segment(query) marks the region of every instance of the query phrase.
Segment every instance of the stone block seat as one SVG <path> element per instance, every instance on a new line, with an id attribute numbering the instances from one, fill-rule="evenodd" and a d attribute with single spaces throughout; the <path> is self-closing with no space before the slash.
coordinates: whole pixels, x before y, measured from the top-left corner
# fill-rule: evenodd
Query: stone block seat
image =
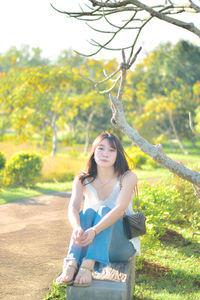
<path id="1" fill-rule="evenodd" d="M 112 263 L 111 266 L 107 267 L 103 269 L 102 273 L 93 272 L 93 279 L 91 285 L 88 287 L 79 287 L 67 286 L 67 300 L 131 300 L 133 296 L 134 291 L 135 279 L 135 266 L 136 254 L 130 258 L 128 262 L 124 263 L 120 262 L 121 263 Z"/>

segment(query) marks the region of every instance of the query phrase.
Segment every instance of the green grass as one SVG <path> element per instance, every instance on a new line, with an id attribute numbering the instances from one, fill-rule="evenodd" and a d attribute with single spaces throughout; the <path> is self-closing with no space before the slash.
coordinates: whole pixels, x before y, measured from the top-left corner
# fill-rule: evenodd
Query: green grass
<path id="1" fill-rule="evenodd" d="M 165 177 L 172 173 L 167 169 L 161 166 L 160 168 L 154 169 L 147 165 L 143 165 L 141 169 L 135 169 L 134 172 L 136 173 L 139 180 L 140 181 L 142 181 L 150 179 L 156 179 L 156 178 L 160 179 Z M 169 153 L 168 156 L 174 160 L 183 163 L 186 167 L 191 168 L 193 168 L 194 165 L 194 169 L 198 167 L 199 169 L 200 167 L 200 155 L 187 155 L 176 153 Z"/>
<path id="2" fill-rule="evenodd" d="M 199 240 L 192 240 L 191 236 L 183 241 L 173 240 L 166 242 L 160 243 L 159 248 L 149 249 L 148 253 L 144 253 L 145 261 L 150 262 L 149 269 L 144 267 L 140 270 L 138 270 L 136 276 L 135 299 L 139 299 L 180 300 L 187 299 L 196 300 L 200 299 L 200 265 L 199 260 L 200 256 L 199 245 Z M 182 236 L 187 235 L 187 230 L 182 230 Z"/>
<path id="3" fill-rule="evenodd" d="M 61 286 L 58 286 L 55 282 L 54 280 L 50 287 L 50 293 L 42 297 L 42 299 L 47 300 L 56 300 L 54 299 L 62 300 L 66 300 L 66 287 L 65 285 Z"/>
<path id="4" fill-rule="evenodd" d="M 45 194 L 49 194 L 62 191 L 71 190 L 72 184 L 72 182 L 67 182 L 65 183 L 41 183 L 37 184 L 35 188 L 31 188 L 15 187 L 17 188 L 4 187 L 0 189 L 0 204 L 4 204 L 6 203 L 15 201 L 30 197 L 37 196 Z"/>
<path id="5" fill-rule="evenodd" d="M 135 172 L 137 176 L 139 181 L 141 181 L 151 179 L 159 178 L 159 179 L 169 175 L 170 172 L 166 169 L 164 168 L 152 169 L 152 168 L 148 166 L 145 166 L 141 169 L 135 169 L 134 172 Z"/>
<path id="6" fill-rule="evenodd" d="M 173 159 L 184 163 L 193 163 L 200 164 L 200 155 L 191 155 L 177 154 L 169 153 L 168 156 Z M 200 154 L 200 149 L 199 152 Z"/>
<path id="7" fill-rule="evenodd" d="M 200 140 L 196 141 L 195 146 L 195 148 L 191 141 L 187 140 L 181 140 L 183 145 L 185 149 L 186 150 L 188 151 L 190 155 L 198 155 L 200 152 Z M 182 152 L 177 142 L 177 141 L 174 140 L 170 142 L 166 142 L 162 144 L 163 148 L 166 153 L 171 153 L 182 154 Z"/>

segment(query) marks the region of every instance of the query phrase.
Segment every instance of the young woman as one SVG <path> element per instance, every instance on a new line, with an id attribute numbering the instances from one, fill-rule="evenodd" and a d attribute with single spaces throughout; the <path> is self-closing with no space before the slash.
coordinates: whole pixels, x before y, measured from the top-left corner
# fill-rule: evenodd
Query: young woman
<path id="1" fill-rule="evenodd" d="M 103 133 L 94 140 L 88 160 L 86 173 L 79 174 L 74 180 L 68 211 L 69 220 L 73 228 L 73 230 L 68 252 L 63 264 L 63 271 L 60 276 L 56 279 L 56 284 L 72 284 L 79 287 L 90 285 L 92 278 L 92 271 L 108 264 L 111 262 L 126 261 L 136 252 L 135 247 L 139 252 L 139 237 L 130 241 L 125 236 L 123 230 L 122 218 L 124 214 L 132 214 L 132 199 L 135 188 L 137 184 L 137 178 L 135 174 L 129 170 L 128 164 L 120 141 L 113 135 L 109 133 Z M 83 209 L 80 213 L 80 207 L 84 196 L 84 202 Z"/>

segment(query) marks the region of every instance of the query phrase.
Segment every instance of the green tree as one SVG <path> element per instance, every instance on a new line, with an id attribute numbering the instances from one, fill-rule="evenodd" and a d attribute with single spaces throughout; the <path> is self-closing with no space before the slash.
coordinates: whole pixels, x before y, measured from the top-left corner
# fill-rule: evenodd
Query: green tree
<path id="1" fill-rule="evenodd" d="M 0 96 L 4 104 L 4 113 L 10 113 L 12 125 L 18 135 L 19 138 L 30 137 L 36 132 L 40 132 L 46 136 L 51 132 L 51 136 L 53 137 L 53 154 L 55 154 L 57 149 L 57 120 L 63 115 L 66 108 L 67 99 L 70 92 L 71 80 L 71 72 L 69 67 L 38 66 L 38 67 L 19 69 L 11 69 L 3 78 L 6 84 L 5 85 L 1 84 L 0 89 Z M 10 85 L 10 80 L 13 84 Z M 18 80 L 12 80 L 16 78 Z"/>
<path id="2" fill-rule="evenodd" d="M 115 62 L 100 60 L 87 60 L 78 68 L 72 68 L 75 87 L 74 92 L 69 99 L 69 109 L 67 115 L 67 122 L 71 127 L 73 132 L 76 137 L 78 142 L 85 142 L 85 151 L 89 150 L 88 149 L 90 138 L 89 140 L 89 135 L 92 134 L 92 137 L 96 136 L 97 132 L 107 129 L 111 127 L 110 121 L 111 115 L 110 111 L 107 108 L 107 103 L 105 98 L 103 94 L 99 94 L 98 90 L 94 90 L 94 83 L 83 80 L 80 76 L 80 72 L 83 76 L 88 77 L 97 78 L 97 80 L 102 80 L 103 70 L 105 67 L 109 72 L 113 72 L 113 65 Z M 102 88 L 105 89 L 108 87 L 105 83 Z"/>
<path id="3" fill-rule="evenodd" d="M 47 65 L 50 63 L 49 59 L 43 58 L 41 54 L 42 54 L 42 50 L 38 47 L 34 47 L 30 48 L 30 46 L 26 45 L 25 45 L 20 48 L 22 49 L 18 49 L 14 46 L 4 53 L 0 53 L 0 72 L 8 72 L 10 69 L 15 68 L 32 67 L 42 65 Z"/>
<path id="4" fill-rule="evenodd" d="M 160 45 L 148 55 L 140 64 L 136 65 L 135 69 L 129 78 L 127 76 L 127 83 L 128 89 L 132 89 L 132 94 L 126 102 L 126 90 L 124 94 L 125 105 L 127 112 L 127 119 L 133 126 L 137 126 L 139 132 L 149 140 L 160 140 L 161 137 L 175 138 L 183 151 L 185 151 L 181 142 L 181 138 L 185 138 L 193 140 L 190 129 L 188 125 L 188 114 L 189 110 L 193 115 L 196 108 L 196 103 L 193 96 L 193 92 L 192 88 L 193 82 L 191 78 L 197 80 L 199 71 L 195 71 L 196 59 L 200 53 L 197 47 L 185 41 L 180 41 L 174 47 L 169 43 Z M 184 60 L 184 65 L 181 61 L 181 49 L 185 48 Z M 195 59 L 191 59 L 191 52 L 195 55 Z M 165 104 L 163 107 L 163 100 Z"/>

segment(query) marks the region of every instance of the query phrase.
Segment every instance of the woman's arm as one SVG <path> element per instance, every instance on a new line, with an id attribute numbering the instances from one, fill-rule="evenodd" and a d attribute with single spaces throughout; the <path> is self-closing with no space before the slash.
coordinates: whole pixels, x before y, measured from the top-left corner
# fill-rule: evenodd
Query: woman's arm
<path id="1" fill-rule="evenodd" d="M 89 244 L 94 237 L 95 236 L 93 232 L 94 230 L 95 234 L 99 233 L 110 226 L 114 223 L 121 217 L 124 215 L 125 211 L 128 206 L 132 196 L 133 192 L 134 189 L 137 183 L 137 176 L 132 172 L 128 172 L 123 179 L 122 183 L 122 187 L 119 194 L 115 207 L 102 218 L 100 222 L 91 228 L 90 228 L 85 232 L 88 233 L 88 236 L 84 235 L 85 239 L 82 239 L 81 244 L 81 246 L 85 246 Z"/>
<path id="2" fill-rule="evenodd" d="M 83 198 L 83 186 L 78 176 L 74 179 L 72 187 L 72 193 L 69 204 L 68 209 L 68 218 L 72 226 L 73 230 L 72 236 L 75 241 L 80 238 L 81 234 L 82 236 L 83 231 L 80 224 L 80 218 L 79 214 L 81 202 Z"/>

